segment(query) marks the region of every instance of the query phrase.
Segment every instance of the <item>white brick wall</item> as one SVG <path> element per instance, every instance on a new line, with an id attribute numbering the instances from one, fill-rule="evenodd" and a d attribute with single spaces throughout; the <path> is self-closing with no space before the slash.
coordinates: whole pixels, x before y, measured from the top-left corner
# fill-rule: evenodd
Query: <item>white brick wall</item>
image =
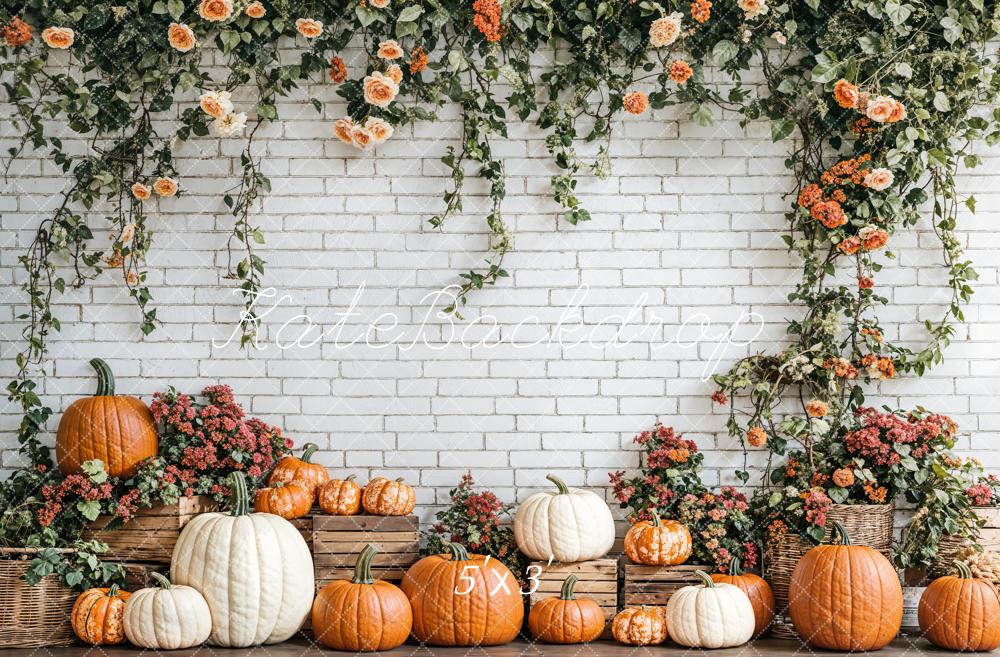
<path id="1" fill-rule="evenodd" d="M 259 148 L 274 186 L 255 216 L 266 234 L 267 284 L 290 299 L 266 318 L 262 338 L 268 348 L 252 353 L 212 345 L 232 332 L 240 304 L 221 272 L 231 223 L 219 191 L 232 185 L 241 142 L 202 138 L 177 149 L 182 197 L 158 203 L 149 225 L 157 232 L 149 269 L 162 328 L 142 339 L 131 300 L 112 272 L 58 300 L 63 334 L 54 338 L 43 393 L 56 410 L 94 388 L 86 360 L 97 355 L 110 361 L 122 391 L 146 397 L 170 383 L 192 393 L 209 383 L 229 382 L 249 411 L 283 427 L 298 441 L 317 441 L 324 449 L 319 459 L 336 473 L 404 475 L 416 485 L 425 516 L 467 468 L 506 499 L 520 498 L 554 470 L 576 485 L 606 486 L 609 471 L 638 464 L 630 438 L 658 417 L 694 438 L 707 453 L 705 478 L 711 483 L 730 482 L 741 457 L 724 434 L 724 410 L 712 408 L 703 374 L 716 344 L 691 345 L 704 319 L 716 335 L 746 312 L 758 313 L 766 323 L 753 349 L 773 350 L 782 338 L 785 319 L 800 312 L 784 300 L 799 271 L 780 239 L 790 183 L 781 163 L 787 144 L 771 145 L 764 123 L 740 129 L 737 116 L 724 116 L 715 128 L 701 128 L 666 110 L 615 125 L 612 178 L 582 181 L 579 189 L 594 219 L 575 228 L 559 221 L 547 182 L 553 171 L 540 132 L 530 125 L 512 124 L 510 140 L 496 142 L 509 170 L 506 216 L 517 237 L 507 264 L 513 279 L 473 296 L 465 323 L 429 318 L 424 296 L 455 280 L 456 272 L 480 265 L 488 243 L 482 216 L 485 186 L 472 176 L 467 183 L 466 212 L 438 232 L 426 225 L 448 183 L 438 159 L 459 134 L 454 111 L 445 109 L 443 122 L 398 130 L 391 142 L 367 157 L 331 138 L 330 123 L 343 112 L 330 85 L 317 84 L 307 94 L 327 102 L 322 118 L 300 96 L 279 105 L 283 119 L 267 128 Z M 975 451 L 988 466 L 1000 468 L 1000 280 L 1000 238 L 995 228 L 1000 215 L 1000 149 L 984 150 L 985 166 L 961 176 L 961 191 L 977 195 L 980 214 L 962 213 L 960 235 L 980 273 L 975 300 L 943 365 L 921 380 L 905 379 L 888 383 L 871 401 L 909 407 L 919 404 L 954 415 L 966 433 L 961 447 Z M 10 377 L 22 327 L 13 319 L 20 303 L 18 258 L 64 180 L 43 157 L 28 154 L 17 163 L 0 199 L 1 356 L 0 375 Z M 934 238 L 927 223 L 894 239 L 901 258 L 878 277 L 879 289 L 895 301 L 884 313 L 888 335 L 919 340 L 919 320 L 936 317 L 945 298 Z M 274 346 L 299 334 L 302 314 L 331 331 L 362 283 L 365 295 L 338 335 L 285 351 Z M 406 338 L 395 345 L 365 344 L 368 325 L 384 313 L 394 313 Z M 17 465 L 14 410 L 6 404 L 2 418 L 2 467 Z M 640 303 L 638 316 L 617 345 L 603 346 L 615 333 L 614 320 Z M 478 314 L 487 312 L 500 324 L 501 346 L 470 346 L 498 335 Z M 579 307 L 565 310 L 581 284 L 590 289 Z M 723 367 L 748 349 L 733 347 L 722 356 Z M 0 145 L 6 151 L 14 133 L 5 121 Z M 563 338 L 533 344 L 554 331 Z M 409 344 L 421 327 L 424 340 Z M 742 340 L 756 332 L 743 326 Z"/>

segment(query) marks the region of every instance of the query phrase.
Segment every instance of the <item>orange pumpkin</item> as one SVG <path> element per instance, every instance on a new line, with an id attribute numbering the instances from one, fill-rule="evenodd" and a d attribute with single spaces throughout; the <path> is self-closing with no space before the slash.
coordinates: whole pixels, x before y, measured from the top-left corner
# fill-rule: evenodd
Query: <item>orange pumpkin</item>
<path id="1" fill-rule="evenodd" d="M 351 474 L 345 480 L 334 479 L 320 486 L 317 490 L 317 501 L 323 512 L 332 515 L 355 515 L 360 511 L 362 489 L 354 480 L 356 476 Z"/>
<path id="2" fill-rule="evenodd" d="M 649 565 L 678 565 L 684 563 L 692 553 L 692 538 L 687 528 L 682 524 L 673 520 L 662 520 L 654 513 L 652 521 L 638 521 L 628 531 L 624 540 L 624 550 L 627 556 L 633 563 Z"/>
<path id="3" fill-rule="evenodd" d="M 393 584 L 373 578 L 370 563 L 378 551 L 373 545 L 366 545 L 357 559 L 353 578 L 349 580 L 334 580 L 320 590 L 312 605 L 312 629 L 318 641 L 335 650 L 354 652 L 381 651 L 391 650 L 403 644 L 409 635 L 412 625 L 412 611 L 407 596 Z"/>
<path id="4" fill-rule="evenodd" d="M 571 574 L 565 579 L 559 596 L 545 598 L 532 605 L 528 619 L 528 623 L 531 634 L 538 641 L 556 644 L 571 644 L 588 643 L 600 637 L 604 630 L 605 620 L 603 612 L 598 604 L 590 598 L 575 598 L 573 590 L 578 579 L 575 574 Z"/>
<path id="5" fill-rule="evenodd" d="M 991 651 L 1000 646 L 1000 598 L 994 586 L 989 582 L 974 578 L 967 564 L 956 561 L 956 575 L 949 575 L 934 580 L 923 593 L 918 604 L 918 621 L 923 635 L 936 646 L 950 651 Z"/>
<path id="6" fill-rule="evenodd" d="M 126 638 L 124 627 L 124 613 L 126 602 L 131 594 L 120 590 L 116 584 L 109 588 L 93 588 L 85 591 L 76 599 L 71 614 L 71 624 L 76 635 L 81 641 L 93 645 L 116 645 L 124 642 Z"/>
<path id="7" fill-rule="evenodd" d="M 612 623 L 612 634 L 618 642 L 626 645 L 635 646 L 657 645 L 665 642 L 668 638 L 668 631 L 663 610 L 643 606 L 639 607 L 630 607 L 623 610 L 616 615 Z"/>
<path id="8" fill-rule="evenodd" d="M 797 633 L 812 647 L 840 651 L 872 651 L 884 647 L 897 635 L 901 624 L 903 608 L 902 589 L 896 571 L 887 559 L 872 547 L 852 545 L 846 531 L 840 523 L 834 521 L 832 535 L 841 537 L 841 545 L 819 545 L 812 548 L 800 559 L 793 572 L 789 585 L 789 614 Z"/>
<path id="9" fill-rule="evenodd" d="M 329 473 L 323 465 L 312 463 L 310 458 L 318 449 L 318 445 L 310 442 L 304 445 L 301 459 L 290 455 L 284 457 L 277 463 L 268 480 L 270 486 L 280 483 L 297 482 L 314 492 L 317 488 L 330 480 Z"/>
<path id="10" fill-rule="evenodd" d="M 83 462 L 96 459 L 102 461 L 108 475 L 115 477 L 130 476 L 136 472 L 141 462 L 158 454 L 158 437 L 152 413 L 142 401 L 132 396 L 115 395 L 113 372 L 103 360 L 94 358 L 89 362 L 97 374 L 98 384 L 95 396 L 77 399 L 65 410 L 58 426 L 56 440 L 56 461 L 63 474 L 81 473 Z"/>
<path id="11" fill-rule="evenodd" d="M 295 482 L 282 483 L 278 482 L 272 486 L 258 490 L 255 499 L 255 510 L 260 513 L 270 513 L 289 520 L 301 517 L 308 514 L 312 508 L 313 494 L 305 485 Z"/>
<path id="12" fill-rule="evenodd" d="M 410 514 L 415 507 L 416 499 L 414 489 L 403 483 L 403 477 L 392 480 L 382 477 L 376 477 L 370 481 L 363 491 L 362 503 L 366 512 L 373 515 L 390 516 L 400 516 Z"/>
<path id="13" fill-rule="evenodd" d="M 716 573 L 711 576 L 714 582 L 731 584 L 742 590 L 750 600 L 755 619 L 754 638 L 761 636 L 767 629 L 773 620 L 774 616 L 775 602 L 773 592 L 769 584 L 762 578 L 756 574 L 743 572 L 739 557 L 734 557 L 731 561 L 726 574 Z"/>
<path id="14" fill-rule="evenodd" d="M 452 542 L 449 554 L 426 556 L 409 568 L 401 583 L 401 587 L 411 603 L 413 615 L 413 637 L 429 645 L 448 646 L 484 646 L 505 644 L 515 639 L 518 635 L 524 620 L 524 607 L 517 581 L 505 565 L 498 560 L 489 556 L 468 553 L 463 546 Z"/>

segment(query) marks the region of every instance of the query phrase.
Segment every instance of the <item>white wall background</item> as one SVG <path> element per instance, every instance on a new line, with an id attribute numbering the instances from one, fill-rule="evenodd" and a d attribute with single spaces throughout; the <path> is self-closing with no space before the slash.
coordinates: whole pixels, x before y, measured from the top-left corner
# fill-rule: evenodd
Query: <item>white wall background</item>
<path id="1" fill-rule="evenodd" d="M 486 250 L 483 188 L 470 171 L 464 213 L 439 232 L 427 226 L 448 183 L 439 158 L 461 133 L 453 110 L 444 110 L 443 121 L 399 130 L 393 140 L 368 156 L 332 138 L 331 121 L 344 114 L 333 85 L 321 82 L 279 107 L 281 120 L 263 129 L 259 149 L 274 187 L 254 216 L 266 234 L 267 283 L 287 299 L 266 317 L 259 352 L 212 346 L 233 333 L 240 303 L 223 274 L 231 222 L 220 192 L 235 183 L 242 140 L 199 139 L 176 150 L 182 196 L 155 203 L 150 225 L 157 235 L 148 265 L 161 328 L 144 339 L 128 292 L 113 271 L 58 300 L 63 333 L 55 336 L 43 386 L 46 402 L 59 410 L 95 386 L 86 360 L 98 355 L 112 363 L 120 392 L 148 397 L 170 384 L 193 394 L 209 383 L 228 382 L 248 411 L 282 427 L 298 442 L 315 441 L 324 449 L 319 459 L 336 474 L 404 476 L 416 486 L 425 518 L 466 469 L 509 501 L 521 498 L 554 470 L 575 485 L 606 486 L 608 471 L 638 466 L 630 438 L 658 418 L 693 437 L 706 453 L 705 481 L 728 484 L 741 457 L 724 434 L 725 409 L 711 407 L 712 384 L 702 380 L 717 346 L 712 339 L 687 347 L 703 331 L 718 336 L 744 313 L 760 313 L 767 325 L 754 345 L 727 349 L 720 369 L 748 350 L 774 350 L 788 318 L 800 312 L 784 302 L 800 271 L 780 241 L 791 183 L 782 166 L 788 143 L 771 144 L 765 123 L 741 129 L 734 114 L 708 129 L 687 121 L 674 109 L 625 119 L 614 126 L 613 173 L 607 180 L 583 179 L 579 187 L 594 220 L 577 228 L 560 221 L 548 187 L 553 167 L 540 131 L 529 124 L 510 123 L 510 138 L 494 143 L 508 170 L 507 218 L 517 238 L 506 264 L 513 278 L 473 296 L 464 321 L 451 326 L 430 314 L 426 295 L 456 281 L 456 272 L 480 265 Z M 1000 149 L 984 150 L 985 166 L 962 175 L 960 190 L 978 197 L 979 215 L 962 212 L 959 235 L 980 273 L 975 299 L 944 364 L 923 378 L 895 380 L 872 392 L 871 401 L 905 407 L 922 405 L 954 416 L 966 433 L 961 446 L 998 468 L 1000 365 L 1000 235 Z M 3 350 L 0 374 L 9 379 L 23 326 L 13 318 L 23 310 L 18 259 L 66 181 L 41 154 L 26 154 L 16 164 L 0 198 L 0 329 Z M 894 304 L 883 314 L 891 338 L 919 339 L 919 320 L 937 317 L 946 298 L 935 238 L 926 223 L 892 239 L 901 257 L 876 280 Z M 278 348 L 303 330 L 302 314 L 332 332 L 362 283 L 364 294 L 340 332 L 307 347 Z M 17 466 L 14 408 L 4 404 L 0 440 L 3 469 Z M 469 346 L 490 332 L 473 321 L 483 313 L 497 319 L 503 346 Z M 384 312 L 399 317 L 400 327 L 375 338 L 367 330 Z M 638 303 L 639 311 L 617 346 L 604 346 L 620 321 Z M 4 120 L 0 144 L 5 152 L 16 133 Z M 304 99 L 309 96 L 325 101 L 323 117 Z M 637 330 L 654 317 L 664 322 L 656 331 Z M 588 288 L 578 307 L 571 306 L 576 289 Z M 240 108 L 252 111 L 252 101 L 241 97 Z M 90 225 L 106 225 L 98 213 Z M 399 333 L 408 339 L 384 344 Z"/>

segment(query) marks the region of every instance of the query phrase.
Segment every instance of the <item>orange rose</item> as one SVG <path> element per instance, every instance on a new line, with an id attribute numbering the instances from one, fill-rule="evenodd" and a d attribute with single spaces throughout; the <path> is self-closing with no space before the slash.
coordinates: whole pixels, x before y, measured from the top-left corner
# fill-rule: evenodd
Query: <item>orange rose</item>
<path id="1" fill-rule="evenodd" d="M 845 488 L 852 486 L 856 480 L 852 469 L 847 467 L 835 470 L 832 476 L 833 483 L 840 487 Z"/>
<path id="2" fill-rule="evenodd" d="M 817 399 L 813 399 L 806 403 L 806 411 L 809 416 L 815 418 L 821 418 L 826 416 L 829 412 L 829 406 L 823 401 Z"/>
<path id="3" fill-rule="evenodd" d="M 42 39 L 48 46 L 54 49 L 67 49 L 73 45 L 75 36 L 74 32 L 71 28 L 53 27 L 49 27 L 42 31 Z"/>
<path id="4" fill-rule="evenodd" d="M 153 186 L 153 188 L 157 195 L 164 197 L 172 197 L 178 192 L 178 184 L 173 178 L 167 177 L 161 177 L 156 180 Z"/>
<path id="5" fill-rule="evenodd" d="M 331 81 L 337 84 L 343 83 L 348 78 L 348 72 L 345 64 L 342 58 L 338 56 L 334 56 L 330 61 L 329 78 L 330 76 Z"/>
<path id="6" fill-rule="evenodd" d="M 365 101 L 371 104 L 385 109 L 395 98 L 398 93 L 398 86 L 394 80 L 381 72 L 375 71 L 370 75 L 366 76 L 363 81 L 363 89 Z"/>
<path id="7" fill-rule="evenodd" d="M 369 0 L 372 7 L 379 8 L 384 8 L 388 6 L 391 0 Z"/>
<path id="8" fill-rule="evenodd" d="M 231 94 L 228 90 L 218 92 L 206 92 L 199 97 L 200 108 L 207 114 L 215 118 L 219 118 L 233 111 L 234 107 L 231 101 Z"/>
<path id="9" fill-rule="evenodd" d="M 374 145 L 374 140 L 372 135 L 364 126 L 356 125 L 351 129 L 351 137 L 353 145 L 362 150 L 367 151 Z"/>
<path id="10" fill-rule="evenodd" d="M 168 29 L 168 41 L 171 47 L 180 52 L 188 52 L 196 46 L 197 42 L 193 30 L 185 24 L 171 23 Z"/>
<path id="11" fill-rule="evenodd" d="M 649 105 L 648 97 L 645 93 L 638 91 L 634 91 L 625 95 L 623 99 L 623 105 L 626 111 L 632 114 L 638 115 L 643 113 L 648 109 Z"/>
<path id="12" fill-rule="evenodd" d="M 377 53 L 378 57 L 387 60 L 394 60 L 403 57 L 404 52 L 396 40 L 388 40 L 380 42 Z"/>
<path id="13" fill-rule="evenodd" d="M 693 71 L 690 65 L 686 62 L 682 60 L 675 60 L 669 64 L 669 76 L 671 80 L 678 84 L 683 84 L 692 76 Z"/>
<path id="14" fill-rule="evenodd" d="M 342 118 L 334 121 L 334 133 L 337 138 L 344 143 L 349 144 L 353 144 L 351 133 L 354 127 L 353 121 L 349 118 Z"/>
<path id="15" fill-rule="evenodd" d="M 901 120 L 907 118 L 907 111 L 905 106 L 897 100 L 893 99 L 893 109 L 886 121 L 889 123 L 893 123 Z"/>
<path id="16" fill-rule="evenodd" d="M 323 23 L 317 20 L 309 18 L 300 18 L 296 20 L 295 26 L 298 32 L 306 38 L 316 38 L 322 33 L 323 27 Z"/>
<path id="17" fill-rule="evenodd" d="M 224 21 L 230 18 L 233 12 L 233 5 L 231 0 L 201 0 L 199 5 L 198 12 L 201 18 L 207 21 L 215 22 Z"/>
<path id="18" fill-rule="evenodd" d="M 134 197 L 140 201 L 144 201 L 150 198 L 151 194 L 151 188 L 144 184 L 137 182 L 131 186 L 131 191 Z"/>
<path id="19" fill-rule="evenodd" d="M 126 281 L 129 286 L 133 286 L 137 285 L 139 281 L 139 277 L 134 271 L 130 271 L 126 276 Z"/>
<path id="20" fill-rule="evenodd" d="M 761 447 L 767 442 L 767 435 L 763 428 L 759 426 L 754 426 L 747 433 L 747 442 L 753 447 Z"/>
<path id="21" fill-rule="evenodd" d="M 374 117 L 370 117 L 365 123 L 365 127 L 371 136 L 375 144 L 381 144 L 385 142 L 392 136 L 394 129 L 392 125 L 382 119 Z"/>
<path id="22" fill-rule="evenodd" d="M 841 241 L 837 246 L 840 251 L 846 255 L 852 255 L 858 252 L 862 246 L 861 240 L 855 236 L 851 236 Z"/>
<path id="23" fill-rule="evenodd" d="M 883 248 L 888 243 L 888 233 L 884 229 L 876 228 L 872 226 L 865 226 L 860 230 L 858 235 L 861 241 L 863 248 L 867 251 L 877 250 Z"/>
<path id="24" fill-rule="evenodd" d="M 397 85 L 402 81 L 403 75 L 402 69 L 399 65 L 393 64 L 387 68 L 386 75 L 392 79 Z"/>
<path id="25" fill-rule="evenodd" d="M 2 31 L 3 38 L 8 45 L 12 47 L 16 47 L 24 45 L 30 42 L 32 38 L 33 31 L 30 25 L 17 16 L 14 16 L 8 25 L 3 26 Z"/>
<path id="26" fill-rule="evenodd" d="M 247 16 L 251 18 L 258 19 L 264 17 L 266 13 L 265 7 L 259 2 L 251 2 L 245 9 L 244 11 Z"/>
<path id="27" fill-rule="evenodd" d="M 897 106 L 898 102 L 887 96 L 877 96 L 868 100 L 865 110 L 866 116 L 873 121 L 880 123 L 887 122 L 897 110 Z"/>
<path id="28" fill-rule="evenodd" d="M 834 96 L 837 102 L 842 108 L 851 109 L 858 107 L 860 97 L 858 88 L 853 84 L 844 79 L 839 79 L 835 85 L 834 90 Z"/>
<path id="29" fill-rule="evenodd" d="M 411 74 L 419 74 L 427 68 L 428 58 L 426 50 L 422 47 L 417 47 L 411 54 L 409 69 Z"/>

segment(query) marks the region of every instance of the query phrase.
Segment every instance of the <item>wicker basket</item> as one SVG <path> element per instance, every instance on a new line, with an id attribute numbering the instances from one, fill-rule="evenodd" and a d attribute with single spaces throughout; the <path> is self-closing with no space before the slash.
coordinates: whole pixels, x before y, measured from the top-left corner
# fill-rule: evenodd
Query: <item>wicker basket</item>
<path id="1" fill-rule="evenodd" d="M 30 565 L 30 561 L 39 550 L 23 548 L 0 548 L 0 648 L 30 648 L 71 645 L 76 643 L 70 620 L 71 610 L 78 594 L 60 582 L 55 574 L 45 577 L 35 586 L 31 586 L 22 578 Z"/>
<path id="2" fill-rule="evenodd" d="M 955 567 L 954 563 L 957 559 L 960 552 L 972 545 L 972 541 L 967 538 L 948 535 L 943 535 L 939 542 L 937 558 L 930 566 L 927 571 L 927 579 L 932 580 L 952 573 Z"/>
<path id="3" fill-rule="evenodd" d="M 776 613 L 772 635 L 779 638 L 797 638 L 787 616 L 789 582 L 799 559 L 814 545 L 796 534 L 787 534 L 779 538 L 772 539 L 765 547 L 764 558 L 765 577 L 774 592 Z M 854 544 L 870 546 L 883 553 L 887 558 L 891 557 L 894 508 L 892 504 L 876 505 L 848 505 L 834 504 L 828 513 L 827 540 L 829 539 L 833 521 L 838 521 L 843 525 Z"/>

